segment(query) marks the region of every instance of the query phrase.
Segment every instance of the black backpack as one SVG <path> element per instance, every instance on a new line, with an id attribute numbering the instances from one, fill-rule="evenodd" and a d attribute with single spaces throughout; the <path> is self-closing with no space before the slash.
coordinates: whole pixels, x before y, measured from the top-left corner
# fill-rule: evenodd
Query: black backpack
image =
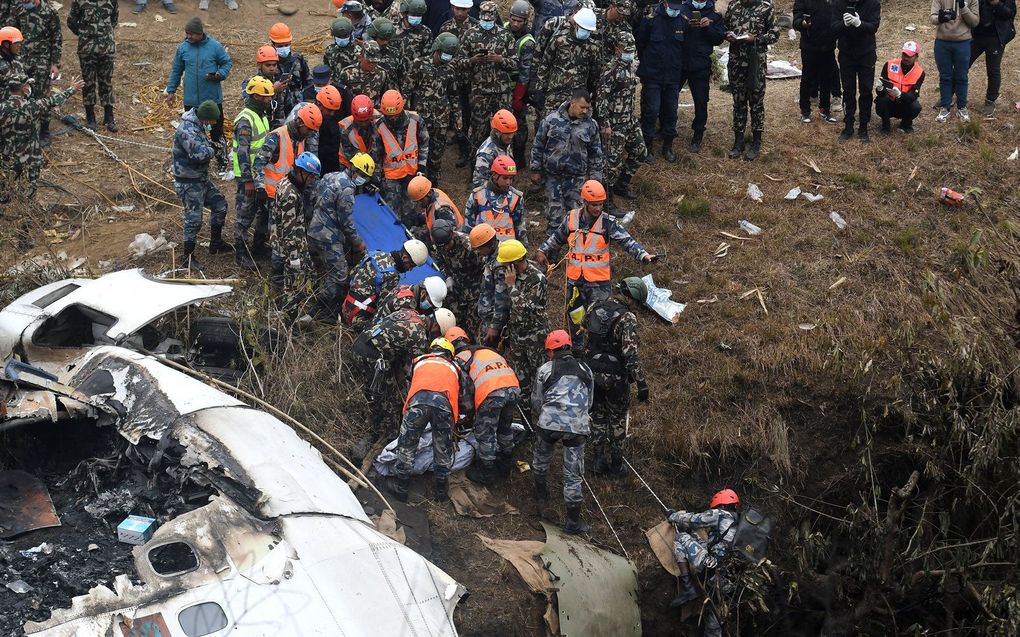
<path id="1" fill-rule="evenodd" d="M 732 553 L 753 565 L 757 565 L 765 558 L 775 522 L 773 518 L 752 507 L 747 507 L 742 513 L 733 538 Z"/>

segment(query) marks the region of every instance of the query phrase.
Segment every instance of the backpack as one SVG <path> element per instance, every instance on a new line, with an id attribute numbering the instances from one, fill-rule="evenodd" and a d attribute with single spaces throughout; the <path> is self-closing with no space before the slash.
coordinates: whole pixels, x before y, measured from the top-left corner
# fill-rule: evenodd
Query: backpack
<path id="1" fill-rule="evenodd" d="M 775 522 L 773 518 L 752 507 L 747 507 L 740 518 L 733 538 L 732 553 L 753 565 L 757 565 L 765 558 Z"/>

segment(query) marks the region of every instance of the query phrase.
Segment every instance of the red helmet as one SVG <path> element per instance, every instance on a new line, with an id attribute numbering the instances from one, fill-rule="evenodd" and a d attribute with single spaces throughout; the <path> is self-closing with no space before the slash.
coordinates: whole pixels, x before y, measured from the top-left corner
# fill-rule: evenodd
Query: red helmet
<path id="1" fill-rule="evenodd" d="M 517 172 L 516 168 L 516 164 L 513 159 L 506 155 L 498 155 L 493 161 L 491 167 L 491 172 L 499 175 L 516 176 Z"/>
<path id="2" fill-rule="evenodd" d="M 360 122 L 365 122 L 371 120 L 374 112 L 374 106 L 370 97 L 366 95 L 361 94 L 355 96 L 352 100 L 351 109 L 354 120 Z"/>
<path id="3" fill-rule="evenodd" d="M 332 110 L 340 110 L 342 103 L 342 98 L 337 88 L 331 85 L 326 85 L 316 96 L 316 101 L 325 108 Z"/>
<path id="4" fill-rule="evenodd" d="M 723 489 L 715 494 L 712 498 L 710 504 L 710 508 L 715 508 L 721 505 L 726 505 L 731 504 L 739 506 L 740 502 L 738 495 L 731 489 Z"/>
<path id="5" fill-rule="evenodd" d="M 268 45 L 260 46 L 256 53 L 256 63 L 263 63 L 269 61 L 279 61 L 279 56 L 274 47 Z"/>
<path id="6" fill-rule="evenodd" d="M 561 329 L 552 331 L 547 336 L 545 342 L 545 350 L 557 350 L 564 347 L 570 347 L 572 344 L 571 337 L 567 331 Z"/>

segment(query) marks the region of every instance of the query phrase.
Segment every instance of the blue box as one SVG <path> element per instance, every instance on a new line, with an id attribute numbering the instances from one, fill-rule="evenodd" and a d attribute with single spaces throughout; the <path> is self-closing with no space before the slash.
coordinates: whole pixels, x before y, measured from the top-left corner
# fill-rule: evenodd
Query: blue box
<path id="1" fill-rule="evenodd" d="M 117 528 L 119 541 L 125 543 L 135 545 L 143 545 L 151 539 L 156 527 L 156 520 L 153 518 L 131 515 L 119 524 Z"/>

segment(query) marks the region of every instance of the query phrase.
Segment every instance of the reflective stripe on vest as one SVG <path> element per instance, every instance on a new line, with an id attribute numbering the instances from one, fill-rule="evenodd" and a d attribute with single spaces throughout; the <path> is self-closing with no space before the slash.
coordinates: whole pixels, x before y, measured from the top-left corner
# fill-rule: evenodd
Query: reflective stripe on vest
<path id="1" fill-rule="evenodd" d="M 359 152 L 369 153 L 369 146 L 359 132 L 352 116 L 348 116 L 339 123 L 342 135 L 345 133 L 350 144 L 358 149 Z M 340 147 L 339 160 L 345 167 L 350 167 L 350 158 L 347 158 L 344 153 L 344 147 L 341 143 Z"/>
<path id="2" fill-rule="evenodd" d="M 458 208 L 445 192 L 437 188 L 433 188 L 434 197 L 426 212 L 426 226 L 430 232 L 435 218 L 435 212 L 437 208 L 445 206 L 453 210 L 455 214 L 456 227 L 459 229 L 464 226 L 464 218 Z"/>
<path id="3" fill-rule="evenodd" d="M 376 257 L 384 253 L 375 252 L 364 257 L 357 267 L 363 267 L 366 263 L 370 263 L 375 273 L 373 277 L 375 292 L 363 298 L 356 297 L 353 291 L 349 291 L 343 302 L 341 309 L 341 316 L 348 324 L 352 323 L 356 316 L 362 313 L 372 317 L 376 312 L 375 301 L 378 299 L 385 274 L 396 271 L 395 265 L 384 268 L 380 268 Z"/>
<path id="4" fill-rule="evenodd" d="M 253 167 L 254 161 L 270 130 L 270 123 L 268 117 L 263 116 L 248 108 L 244 108 L 232 122 L 235 131 L 239 122 L 243 120 L 247 122 L 252 131 L 252 135 L 249 144 L 249 168 Z M 233 166 L 233 173 L 236 179 L 241 177 L 241 171 L 237 154 L 238 142 L 236 135 L 232 138 L 232 150 L 231 154 Z"/>
<path id="5" fill-rule="evenodd" d="M 279 134 L 279 144 L 278 157 L 275 163 L 267 164 L 264 169 L 264 182 L 267 195 L 271 198 L 275 198 L 278 186 L 290 171 L 297 156 L 304 152 L 304 141 L 299 141 L 296 150 L 292 143 L 290 135 L 285 125 L 271 132 Z"/>
<path id="6" fill-rule="evenodd" d="M 568 227 L 569 233 L 568 237 L 569 251 L 567 255 L 566 275 L 569 280 L 576 281 L 582 279 L 589 282 L 600 282 L 609 281 L 611 277 L 609 244 L 603 230 L 603 219 L 601 215 L 588 231 L 580 229 L 580 221 L 581 209 L 572 209 L 569 214 Z"/>
<path id="7" fill-rule="evenodd" d="M 456 357 L 469 365 L 469 374 L 474 384 L 474 403 L 477 411 L 488 396 L 497 389 L 520 387 L 519 381 L 515 373 L 504 358 L 495 351 L 485 348 L 477 348 L 473 350 L 465 350 L 458 353 Z"/>
<path id="8" fill-rule="evenodd" d="M 495 198 L 495 204 L 490 203 L 489 198 L 484 195 L 491 191 L 485 187 L 476 191 L 475 198 L 478 209 L 478 214 L 474 224 L 487 223 L 495 230 L 498 241 L 502 241 L 516 238 L 516 232 L 513 220 L 509 211 L 517 207 L 520 197 L 515 193 L 506 193 L 502 195 L 492 194 Z"/>
<path id="9" fill-rule="evenodd" d="M 378 124 L 377 129 L 383 144 L 384 155 L 383 162 L 383 173 L 385 178 L 395 180 L 414 175 L 418 172 L 418 119 L 408 114 L 408 122 L 403 146 L 398 144 L 395 137 L 382 119 Z"/>
<path id="10" fill-rule="evenodd" d="M 444 394 L 450 402 L 453 415 L 451 426 L 455 426 L 458 420 L 459 412 L 458 398 L 459 394 L 459 379 L 457 369 L 454 364 L 441 355 L 437 354 L 427 354 L 417 358 L 413 363 L 411 385 L 402 410 L 406 413 L 411 398 L 417 393 L 424 390 Z"/>
<path id="11" fill-rule="evenodd" d="M 903 93 L 909 92 L 917 82 L 923 72 L 923 68 L 916 62 L 908 73 L 904 75 L 899 59 L 888 60 L 888 78 L 893 87 L 898 89 Z"/>

